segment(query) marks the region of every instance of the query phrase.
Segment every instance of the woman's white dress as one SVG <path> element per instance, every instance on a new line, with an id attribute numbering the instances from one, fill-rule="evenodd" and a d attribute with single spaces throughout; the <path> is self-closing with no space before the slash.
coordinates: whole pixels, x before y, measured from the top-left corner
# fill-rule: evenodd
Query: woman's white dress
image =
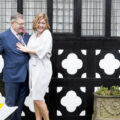
<path id="1" fill-rule="evenodd" d="M 27 45 L 30 48 L 36 49 L 35 50 L 37 54 L 37 55 L 30 54 L 29 67 L 29 84 L 30 92 L 30 96 L 32 96 L 33 100 L 44 100 L 45 93 L 47 92 L 49 84 L 51 79 L 52 73 L 52 67 L 50 59 L 51 55 L 52 47 L 52 39 L 51 32 L 49 30 L 45 30 L 38 39 L 37 37 L 36 39 L 36 33 L 35 33 L 31 36 Z"/>

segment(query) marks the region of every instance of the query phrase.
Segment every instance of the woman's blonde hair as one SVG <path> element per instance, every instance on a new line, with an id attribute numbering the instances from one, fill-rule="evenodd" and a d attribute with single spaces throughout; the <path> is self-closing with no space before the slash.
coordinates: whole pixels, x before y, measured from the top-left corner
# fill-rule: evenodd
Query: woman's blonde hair
<path id="1" fill-rule="evenodd" d="M 38 13 L 33 21 L 33 24 L 32 29 L 35 31 L 37 31 L 38 25 L 39 20 L 40 20 L 44 19 L 46 22 L 46 29 L 50 29 L 50 25 L 49 24 L 47 15 L 44 13 Z"/>

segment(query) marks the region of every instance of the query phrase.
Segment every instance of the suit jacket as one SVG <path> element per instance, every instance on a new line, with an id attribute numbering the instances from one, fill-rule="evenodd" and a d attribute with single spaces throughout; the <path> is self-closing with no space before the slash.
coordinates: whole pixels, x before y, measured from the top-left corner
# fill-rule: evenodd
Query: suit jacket
<path id="1" fill-rule="evenodd" d="M 3 76 L 3 81 L 6 82 L 24 82 L 26 78 L 28 66 L 29 55 L 26 53 L 24 53 L 18 50 L 16 45 L 19 41 L 16 37 L 12 32 L 10 29 L 0 34 L 0 53 L 3 57 L 4 61 Z M 25 43 L 27 44 L 27 43 L 29 39 L 29 35 L 30 34 L 26 33 L 23 38 Z"/>

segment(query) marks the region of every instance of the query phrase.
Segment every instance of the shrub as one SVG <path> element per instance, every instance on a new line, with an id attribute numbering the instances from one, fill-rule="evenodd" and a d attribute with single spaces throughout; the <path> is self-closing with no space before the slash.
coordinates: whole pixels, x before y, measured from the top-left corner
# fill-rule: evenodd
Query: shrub
<path id="1" fill-rule="evenodd" d="M 120 91 L 119 86 L 112 86 L 109 90 L 107 87 L 101 86 L 100 87 L 96 92 L 97 95 L 108 96 L 120 96 Z"/>

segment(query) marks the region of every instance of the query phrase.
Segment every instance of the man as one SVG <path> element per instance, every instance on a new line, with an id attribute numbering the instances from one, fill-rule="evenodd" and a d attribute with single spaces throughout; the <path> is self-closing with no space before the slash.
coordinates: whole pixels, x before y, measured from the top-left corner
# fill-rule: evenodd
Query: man
<path id="1" fill-rule="evenodd" d="M 7 119 L 10 120 L 21 120 L 21 115 L 22 109 L 24 102 L 25 98 L 28 94 L 29 89 L 28 88 L 28 84 L 27 75 L 28 65 L 29 55 L 22 52 L 17 49 L 16 44 L 16 43 L 20 42 L 22 44 L 27 44 L 29 38 L 29 34 L 28 33 L 18 36 L 19 33 L 23 32 L 24 28 L 24 19 L 22 14 L 18 13 L 15 14 L 11 16 L 11 23 L 10 21 L 11 26 L 8 30 L 0 34 L 0 53 L 3 57 L 4 61 L 3 76 L 3 80 L 5 84 L 5 89 L 6 99 L 5 101 L 7 106 L 18 106 L 18 109 Z M 19 36 L 20 36 L 22 37 L 20 38 Z M 22 43 L 21 41 L 22 38 Z"/>

